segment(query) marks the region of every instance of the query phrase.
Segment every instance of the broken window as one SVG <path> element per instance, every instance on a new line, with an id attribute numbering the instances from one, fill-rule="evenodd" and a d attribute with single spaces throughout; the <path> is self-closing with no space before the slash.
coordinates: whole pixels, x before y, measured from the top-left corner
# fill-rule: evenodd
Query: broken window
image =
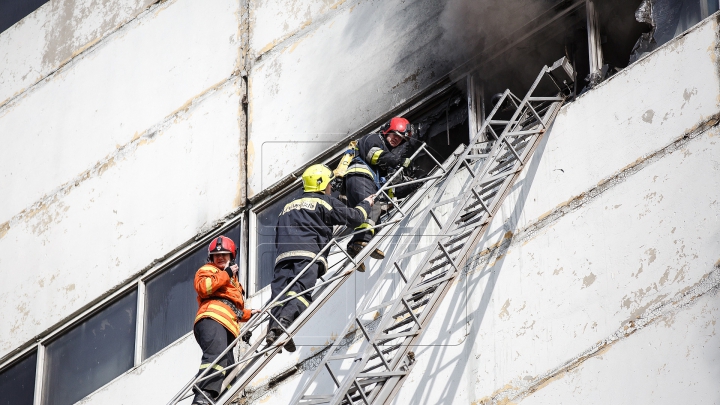
<path id="1" fill-rule="evenodd" d="M 71 405 L 133 367 L 134 359 L 137 299 L 137 291 L 133 291 L 108 305 L 51 341 L 46 347 L 43 390 L 43 405 Z"/>
<path id="2" fill-rule="evenodd" d="M 638 22 L 646 24 L 650 32 L 643 33 L 637 41 L 632 51 L 631 62 L 636 61 L 645 54 L 653 50 L 677 36 L 710 15 L 716 12 L 720 7 L 719 0 L 643 0 L 635 13 L 635 17 Z"/>
<path id="3" fill-rule="evenodd" d="M 30 355 L 10 365 L 0 372 L 0 402 L 4 405 L 32 405 L 34 398 L 34 389 L 36 372 L 37 352 L 33 351 Z"/>

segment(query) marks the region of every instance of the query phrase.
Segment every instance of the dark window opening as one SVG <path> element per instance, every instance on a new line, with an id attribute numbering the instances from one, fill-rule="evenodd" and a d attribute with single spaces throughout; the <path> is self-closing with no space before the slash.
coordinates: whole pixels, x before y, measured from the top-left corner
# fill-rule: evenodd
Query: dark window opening
<path id="1" fill-rule="evenodd" d="M 133 291 L 117 300 L 64 333 L 47 345 L 43 391 L 43 405 L 71 405 L 133 367 L 134 357 L 137 306 L 137 291 Z"/>
<path id="2" fill-rule="evenodd" d="M 146 282 L 145 301 L 145 325 L 143 341 L 143 359 L 150 357 L 188 333 L 192 331 L 195 317 L 198 307 L 193 282 L 196 271 L 207 261 L 207 245 L 198 247 L 179 261 Z M 241 225 L 239 224 L 222 234 L 232 239 L 240 247 Z M 236 261 L 243 260 L 239 257 Z"/>
<path id="3" fill-rule="evenodd" d="M 12 364 L 0 372 L 0 404 L 7 405 L 33 405 L 37 357 L 37 352 L 33 352 L 32 354 Z"/>
<path id="4" fill-rule="evenodd" d="M 47 2 L 47 0 L 7 0 L 0 2 L 0 33 L 5 31 L 16 23 L 21 20 Z"/>

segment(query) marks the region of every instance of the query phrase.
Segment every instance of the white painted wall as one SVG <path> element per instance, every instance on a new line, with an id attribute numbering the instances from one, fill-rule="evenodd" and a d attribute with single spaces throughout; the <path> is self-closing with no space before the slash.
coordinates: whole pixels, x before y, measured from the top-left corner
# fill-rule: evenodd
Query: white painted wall
<path id="1" fill-rule="evenodd" d="M 39 82 L 78 54 L 86 50 L 139 14 L 156 0 L 104 0 L 100 2 L 85 0 L 51 0 L 10 28 L 0 34 L 0 60 L 3 60 L 3 67 L 0 71 L 0 105 L 4 104 L 11 98 L 20 94 Z"/>
<path id="2" fill-rule="evenodd" d="M 0 306 L 5 309 L 7 327 L 0 331 L 0 356 L 6 355 L 124 281 L 244 203 L 245 168 L 254 195 L 350 132 L 405 100 L 449 70 L 448 63 L 437 59 L 431 46 L 440 33 L 433 22 L 442 10 L 442 1 L 295 1 L 286 5 L 262 0 L 251 1 L 249 119 L 248 162 L 244 161 L 245 118 L 240 105 L 246 90 L 238 73 L 243 67 L 241 4 L 226 0 L 169 0 L 140 13 L 148 2 L 137 2 L 120 12 L 67 23 L 75 29 L 55 42 L 56 57 L 46 60 L 49 22 L 62 20 L 49 3 L 0 36 L 0 55 L 9 55 L 0 71 L 0 101 L 0 128 L 0 272 L 7 281 L 31 262 L 39 275 L 21 289 L 7 282 L 0 287 Z M 477 250 L 477 261 L 447 297 L 417 352 L 418 362 L 394 403 L 621 402 L 627 398 L 669 401 L 691 383 L 690 402 L 718 401 L 715 329 L 719 250 L 720 131 L 707 121 L 720 111 L 716 19 L 712 17 L 565 107 Z M 163 403 L 195 373 L 200 354 L 191 334 L 81 401 L 86 404 Z M 370 272 L 356 275 L 298 336 L 299 352 L 278 356 L 253 385 L 260 388 L 273 375 L 313 355 L 338 334 L 378 269 L 371 265 Z M 261 401 L 284 404 L 308 375 L 304 373 L 272 389 Z M 509 230 L 513 237 L 489 253 L 482 249 L 500 243 Z M 428 24 L 396 24 L 396 15 Z M 85 10 L 86 3 L 72 3 L 72 16 Z M 251 297 L 250 306 L 260 306 L 268 296 Z"/>
<path id="3" fill-rule="evenodd" d="M 0 333 L 0 356 L 4 356 L 136 274 L 244 204 L 244 160 L 245 122 L 241 102 L 246 90 L 238 71 L 241 60 L 239 30 L 240 3 L 228 0 L 203 1 L 179 0 L 164 2 L 106 37 L 90 50 L 74 58 L 46 80 L 36 84 L 0 108 L 0 187 L 3 197 L 0 206 L 0 269 L 4 277 L 13 278 L 18 268 L 32 267 L 36 278 L 21 288 L 9 282 L 0 287 L 0 305 L 7 309 L 6 326 Z"/>
<path id="4" fill-rule="evenodd" d="M 708 403 L 719 402 L 716 386 L 720 371 L 712 361 L 720 354 L 714 320 L 717 316 L 717 290 L 720 284 L 720 130 L 717 126 L 720 97 L 717 55 L 718 20 L 711 18 L 563 108 L 480 245 L 467 275 L 459 280 L 446 298 L 416 352 L 418 361 L 393 403 L 445 404 L 536 403 L 619 403 L 685 400 Z M 257 399 L 256 403 L 285 403 L 311 375 L 307 372 L 291 378 Z M 467 322 L 469 326 L 467 336 L 457 336 Z"/>
<path id="5" fill-rule="evenodd" d="M 250 95 L 248 161 L 249 197 L 270 186 L 351 132 L 377 118 L 449 71 L 449 64 L 436 56 L 435 43 L 442 33 L 437 21 L 445 2 L 438 0 L 429 0 L 409 2 L 398 0 L 386 1 L 353 0 L 330 6 L 319 1 L 295 1 L 286 9 L 285 3 L 254 1 L 255 11 L 251 34 L 255 62 L 250 74 Z M 296 8 L 303 11 L 289 19 L 286 28 L 277 20 Z M 300 20 L 311 24 L 291 36 Z"/>

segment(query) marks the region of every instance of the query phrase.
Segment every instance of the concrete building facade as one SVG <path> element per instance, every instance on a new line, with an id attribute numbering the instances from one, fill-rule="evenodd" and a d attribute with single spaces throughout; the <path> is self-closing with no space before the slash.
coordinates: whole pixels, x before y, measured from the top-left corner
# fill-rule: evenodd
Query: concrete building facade
<path id="1" fill-rule="evenodd" d="M 459 1 L 299 0 L 285 3 L 254 0 L 91 2 L 52 0 L 0 34 L 0 192 L 0 270 L 6 281 L 0 288 L 5 325 L 0 334 L 0 392 L 13 392 L 12 404 L 110 404 L 165 403 L 196 372 L 201 353 L 191 333 L 196 302 L 187 278 L 204 262 L 206 241 L 221 233 L 240 241 L 240 261 L 250 306 L 259 308 L 270 298 L 267 266 L 276 208 L 297 192 L 297 175 L 308 163 L 332 161 L 347 139 L 372 130 L 396 113 L 420 117 L 459 88 L 466 135 L 476 129 L 493 86 L 471 97 L 484 72 L 505 69 L 502 64 L 467 70 L 465 53 L 447 49 L 448 33 Z M 393 403 L 498 404 L 696 402 L 720 404 L 720 338 L 715 332 L 720 313 L 720 128 L 720 20 L 709 2 L 698 2 L 701 16 L 656 46 L 565 105 L 437 314 L 416 352 L 417 363 Z M 275 358 L 240 400 L 249 403 L 287 403 L 308 378 L 319 353 L 342 330 L 382 264 L 375 261 L 365 274 L 356 274 L 297 336 L 299 351 Z M 528 62 L 532 74 L 556 59 L 554 54 Z M 585 0 L 562 6 L 584 13 Z M 502 83 L 520 93 L 521 79 Z"/>

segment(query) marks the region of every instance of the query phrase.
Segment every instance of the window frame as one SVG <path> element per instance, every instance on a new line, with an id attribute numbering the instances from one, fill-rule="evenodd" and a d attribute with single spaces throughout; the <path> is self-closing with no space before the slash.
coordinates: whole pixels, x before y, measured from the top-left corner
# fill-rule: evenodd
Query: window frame
<path id="1" fill-rule="evenodd" d="M 114 378 L 88 395 L 98 391 L 127 374 L 132 372 L 143 363 L 162 353 L 179 340 L 186 338 L 192 331 L 187 333 L 146 359 L 142 360 L 145 325 L 145 285 L 147 281 L 173 266 L 188 256 L 199 247 L 206 245 L 214 238 L 239 225 L 241 239 L 237 245 L 239 250 L 237 263 L 244 277 L 245 287 L 248 283 L 247 248 L 244 242 L 248 236 L 247 220 L 246 215 L 248 210 L 244 207 L 237 211 L 228 219 L 214 229 L 204 234 L 197 235 L 188 242 L 171 252 L 163 259 L 137 274 L 128 282 L 85 306 L 67 319 L 49 328 L 23 347 L 19 348 L 14 354 L 10 354 L 0 362 L 0 370 L 4 370 L 31 354 L 32 351 L 37 351 L 33 405 L 42 405 L 45 373 L 46 346 L 74 327 L 90 318 L 135 289 L 137 293 L 134 354 L 132 367 Z"/>

